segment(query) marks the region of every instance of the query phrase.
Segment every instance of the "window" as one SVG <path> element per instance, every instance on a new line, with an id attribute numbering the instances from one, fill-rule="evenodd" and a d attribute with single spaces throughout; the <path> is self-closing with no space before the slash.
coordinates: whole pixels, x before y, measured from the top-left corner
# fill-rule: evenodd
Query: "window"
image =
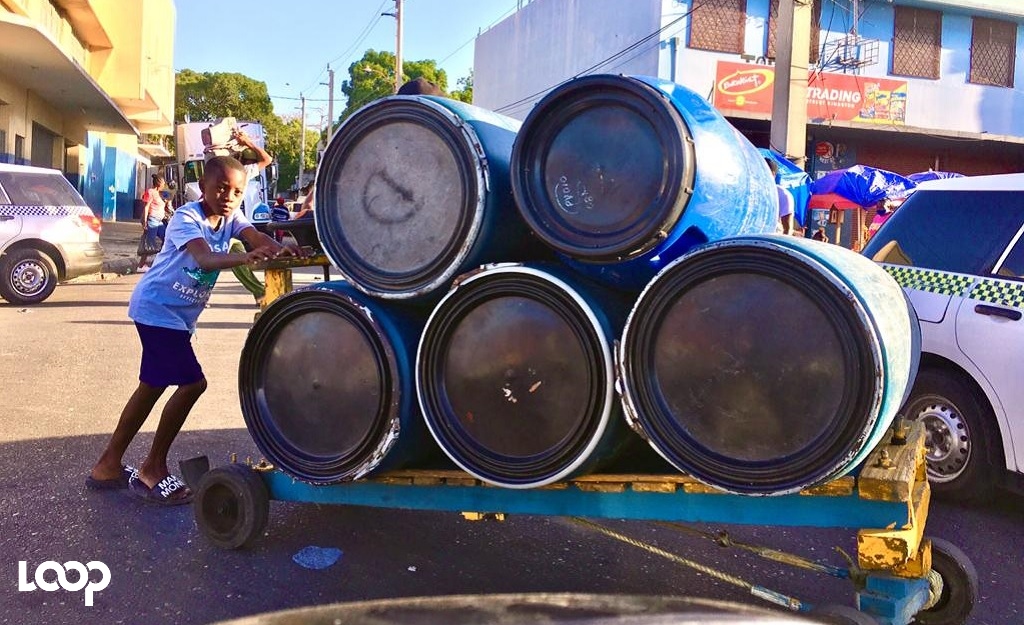
<path id="1" fill-rule="evenodd" d="M 25 137 L 20 135 L 15 135 L 15 142 L 14 155 L 15 163 L 19 164 L 23 163 L 24 155 Z"/>
<path id="2" fill-rule="evenodd" d="M 942 191 L 917 191 L 900 207 L 869 242 L 863 253 L 874 261 L 968 274 L 983 275 L 991 273 L 1001 255 L 1024 222 L 1024 195 L 1018 191 Z"/>
<path id="3" fill-rule="evenodd" d="M 896 75 L 935 79 L 940 77 L 940 63 L 942 14 L 938 11 L 900 6 L 896 6 L 892 56 L 892 74 Z"/>
<path id="4" fill-rule="evenodd" d="M 0 162 L 6 162 L 8 153 L 7 142 L 7 131 L 0 128 Z"/>
<path id="5" fill-rule="evenodd" d="M 997 272 L 998 276 L 1011 278 L 1024 279 L 1024 237 L 1020 237 Z"/>
<path id="6" fill-rule="evenodd" d="M 1016 23 L 976 17 L 973 20 L 971 52 L 971 61 L 969 81 L 976 84 L 1009 87 L 1013 87 L 1014 62 L 1017 28 Z"/>
<path id="7" fill-rule="evenodd" d="M 58 174 L 29 173 L 23 172 L 0 172 L 0 183 L 6 191 L 12 204 L 35 206 L 79 206 L 83 203 L 77 192 L 64 177 Z"/>
<path id="8" fill-rule="evenodd" d="M 820 26 L 822 6 L 823 2 L 813 2 L 812 9 L 809 51 L 809 63 L 814 64 L 818 63 L 820 55 Z M 778 22 L 779 0 L 770 0 L 769 13 L 767 56 L 773 58 L 777 56 L 776 45 Z"/>
<path id="9" fill-rule="evenodd" d="M 691 15 L 689 47 L 699 49 L 740 54 L 744 51 L 744 27 L 746 19 L 746 0 L 705 0 L 695 6 Z"/>

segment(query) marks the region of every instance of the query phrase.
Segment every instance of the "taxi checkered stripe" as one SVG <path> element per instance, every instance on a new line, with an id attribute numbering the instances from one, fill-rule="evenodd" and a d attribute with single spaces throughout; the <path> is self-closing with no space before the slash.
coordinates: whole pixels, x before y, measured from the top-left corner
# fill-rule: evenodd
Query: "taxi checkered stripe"
<path id="1" fill-rule="evenodd" d="M 953 296 L 961 296 L 965 294 L 975 279 L 973 277 L 930 270 L 919 269 L 910 267 L 886 265 L 885 269 L 897 282 L 901 287 L 928 292 Z"/>
<path id="2" fill-rule="evenodd" d="M 0 215 L 21 216 L 37 216 L 58 217 L 78 215 L 93 215 L 92 210 L 86 207 L 65 206 L 25 205 L 6 205 L 0 204 Z"/>
<path id="3" fill-rule="evenodd" d="M 1018 284 L 985 279 L 981 281 L 972 291 L 970 298 L 990 303 L 1020 308 L 1024 308 L 1024 284 Z"/>

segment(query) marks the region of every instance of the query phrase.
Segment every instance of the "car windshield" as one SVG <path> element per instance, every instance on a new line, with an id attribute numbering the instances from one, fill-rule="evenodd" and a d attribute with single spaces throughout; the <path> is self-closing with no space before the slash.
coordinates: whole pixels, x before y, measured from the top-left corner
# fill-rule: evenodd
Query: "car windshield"
<path id="1" fill-rule="evenodd" d="M 1024 193 L 1017 191 L 936 191 L 917 191 L 884 223 L 862 252 L 874 261 L 961 273 L 980 274 L 991 273 L 1003 252 L 1024 223 Z"/>
<path id="2" fill-rule="evenodd" d="M 77 192 L 65 178 L 58 174 L 16 171 L 2 171 L 0 175 L 0 184 L 5 190 L 11 204 L 20 205 L 45 206 L 83 206 L 84 202 Z"/>

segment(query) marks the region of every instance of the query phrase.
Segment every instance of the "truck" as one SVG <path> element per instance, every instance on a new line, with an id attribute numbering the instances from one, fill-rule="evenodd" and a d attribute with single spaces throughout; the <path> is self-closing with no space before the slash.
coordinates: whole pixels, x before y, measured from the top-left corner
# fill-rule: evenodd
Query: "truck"
<path id="1" fill-rule="evenodd" d="M 237 127 L 248 135 L 256 144 L 265 149 L 266 145 L 266 136 L 263 126 L 257 122 L 236 120 L 232 117 L 226 117 L 216 121 L 178 123 L 175 128 L 176 157 L 174 177 L 186 202 L 200 199 L 199 181 L 202 176 L 205 160 L 214 155 L 229 154 L 241 160 L 244 164 L 256 160 L 239 147 L 231 138 L 231 129 Z M 268 223 L 271 217 L 270 202 L 276 194 L 277 174 L 277 163 L 274 162 L 249 181 L 240 209 L 253 225 Z"/>

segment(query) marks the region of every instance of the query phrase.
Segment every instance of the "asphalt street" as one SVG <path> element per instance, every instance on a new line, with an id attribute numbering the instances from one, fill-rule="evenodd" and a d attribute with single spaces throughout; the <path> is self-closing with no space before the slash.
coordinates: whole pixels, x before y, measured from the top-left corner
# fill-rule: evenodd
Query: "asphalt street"
<path id="1" fill-rule="evenodd" d="M 125 307 L 138 276 L 111 271 L 96 279 L 61 285 L 45 304 L 29 308 L 0 304 L 0 570 L 0 623 L 91 623 L 200 624 L 287 608 L 375 598 L 511 592 L 583 592 L 679 595 L 767 605 L 744 589 L 605 536 L 563 518 L 520 516 L 502 522 L 469 522 L 456 514 L 273 502 L 267 533 L 249 549 L 227 552 L 210 545 L 197 529 L 190 506 L 167 509 L 146 505 L 121 492 L 87 492 L 82 482 L 136 383 L 140 347 Z M 239 354 L 256 310 L 251 297 L 225 271 L 199 324 L 195 347 L 211 385 L 194 410 L 172 452 L 172 461 L 207 454 L 215 466 L 225 464 L 233 452 L 242 458 L 258 455 L 242 421 L 236 383 Z M 981 600 L 969 621 L 973 625 L 1004 625 L 1024 622 L 1024 501 L 1008 493 L 990 506 L 968 508 L 933 502 L 925 534 L 949 540 L 972 557 L 981 579 Z M 658 524 L 605 521 L 607 525 L 651 545 L 811 603 L 853 603 L 854 590 L 850 582 L 776 564 Z M 779 527 L 726 526 L 737 540 L 769 546 L 843 566 L 840 552 L 855 553 L 855 530 Z M 48 561 L 101 561 L 110 569 L 110 585 L 94 594 L 94 605 L 86 608 L 82 591 L 19 592 L 19 561 L 29 569 Z M 308 546 L 341 550 L 339 560 L 324 569 L 310 569 L 295 559 Z M 139 462 L 155 426 L 153 418 L 128 453 L 127 461 Z M 295 281 L 301 284 L 319 280 L 319 269 L 298 270 Z"/>

